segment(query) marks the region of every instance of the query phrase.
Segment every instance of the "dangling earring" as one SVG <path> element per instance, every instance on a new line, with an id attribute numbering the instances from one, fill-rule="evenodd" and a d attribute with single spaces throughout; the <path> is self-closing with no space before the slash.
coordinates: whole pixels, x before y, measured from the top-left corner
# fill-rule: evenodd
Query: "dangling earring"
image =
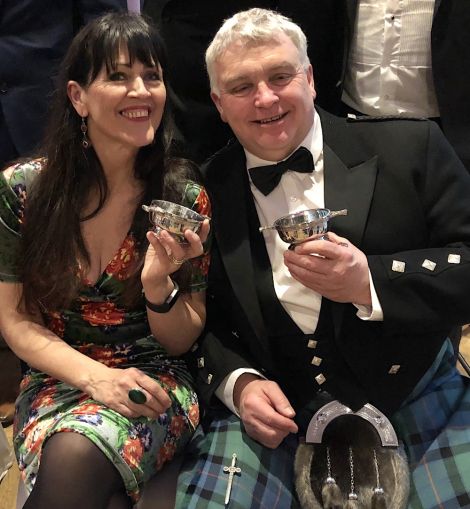
<path id="1" fill-rule="evenodd" d="M 87 134 L 88 128 L 85 119 L 85 117 L 81 117 L 81 127 L 80 127 L 82 134 L 82 139 L 81 144 L 84 149 L 88 149 L 90 145 L 89 138 L 88 140 Z"/>
<path id="2" fill-rule="evenodd" d="M 324 509 L 336 509 L 342 507 L 342 497 L 340 489 L 336 482 L 335 478 L 332 476 L 331 463 L 330 452 L 329 447 L 326 448 L 327 462 L 327 477 L 323 485 L 321 493 L 323 504 Z"/>

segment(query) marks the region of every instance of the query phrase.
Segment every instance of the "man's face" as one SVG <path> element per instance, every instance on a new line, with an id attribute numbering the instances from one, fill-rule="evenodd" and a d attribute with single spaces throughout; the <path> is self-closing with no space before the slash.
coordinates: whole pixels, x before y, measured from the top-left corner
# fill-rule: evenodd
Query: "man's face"
<path id="1" fill-rule="evenodd" d="M 247 150 L 260 158 L 272 161 L 278 161 L 288 156 L 304 139 L 313 123 L 315 92 L 311 65 L 306 70 L 302 66 L 297 48 L 287 35 L 281 33 L 271 41 L 254 46 L 238 41 L 229 46 L 216 62 L 214 67 L 219 91 L 210 94 L 220 113 L 222 120 L 228 123 L 238 139 Z"/>

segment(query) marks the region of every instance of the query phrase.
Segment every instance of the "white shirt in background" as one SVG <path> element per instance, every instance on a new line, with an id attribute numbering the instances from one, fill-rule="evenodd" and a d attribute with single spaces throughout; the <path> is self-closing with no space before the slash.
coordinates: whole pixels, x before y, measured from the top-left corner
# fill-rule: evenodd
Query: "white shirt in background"
<path id="1" fill-rule="evenodd" d="M 419 117 L 440 117 L 432 76 L 431 59 L 431 30 L 435 0 L 359 0 L 358 9 L 344 85 L 343 102 L 361 112 L 371 116 L 384 115 L 397 115 Z"/>

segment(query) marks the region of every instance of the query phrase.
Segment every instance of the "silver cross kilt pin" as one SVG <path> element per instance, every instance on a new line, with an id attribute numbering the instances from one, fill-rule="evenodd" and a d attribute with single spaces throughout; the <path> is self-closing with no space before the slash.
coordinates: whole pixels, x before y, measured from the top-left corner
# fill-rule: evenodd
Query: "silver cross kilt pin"
<path id="1" fill-rule="evenodd" d="M 231 491 L 233 480 L 234 474 L 238 474 L 241 473 L 241 468 L 234 466 L 236 465 L 237 455 L 233 452 L 231 466 L 224 466 L 223 471 L 229 474 L 227 487 L 225 497 L 225 505 L 229 504 Z"/>

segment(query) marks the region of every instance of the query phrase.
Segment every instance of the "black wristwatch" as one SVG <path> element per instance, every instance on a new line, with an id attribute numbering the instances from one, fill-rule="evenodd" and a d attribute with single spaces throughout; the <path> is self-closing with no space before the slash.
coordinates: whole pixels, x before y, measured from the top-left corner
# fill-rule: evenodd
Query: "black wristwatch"
<path id="1" fill-rule="evenodd" d="M 180 294 L 180 290 L 178 284 L 172 280 L 174 285 L 173 289 L 166 299 L 162 304 L 156 304 L 148 301 L 144 293 L 144 298 L 146 307 L 152 311 L 159 313 L 166 313 L 171 310 L 178 298 Z"/>

